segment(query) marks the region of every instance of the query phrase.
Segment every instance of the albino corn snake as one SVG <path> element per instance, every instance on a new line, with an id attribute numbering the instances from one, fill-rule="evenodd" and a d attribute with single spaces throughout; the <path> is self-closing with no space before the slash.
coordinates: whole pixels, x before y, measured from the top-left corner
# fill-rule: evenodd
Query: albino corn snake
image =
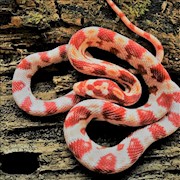
<path id="1" fill-rule="evenodd" d="M 145 38 L 153 44 L 156 50 L 156 56 L 152 55 L 150 52 L 140 45 L 124 36 L 110 30 L 99 27 L 89 27 L 81 29 L 72 36 L 68 44 L 60 46 L 54 49 L 49 51 L 32 54 L 23 59 L 17 67 L 14 74 L 12 84 L 13 97 L 19 107 L 31 115 L 41 116 L 52 115 L 70 110 L 64 122 L 64 134 L 66 142 L 69 148 L 78 160 L 89 169 L 103 173 L 115 173 L 123 171 L 133 165 L 147 148 L 154 142 L 159 139 L 168 136 L 177 130 L 180 126 L 180 88 L 171 80 L 169 75 L 161 64 L 164 54 L 163 48 L 159 40 L 152 35 L 138 28 L 129 21 L 121 10 L 110 0 L 106 0 L 110 6 L 127 26 L 129 28 L 137 34 Z M 37 99 L 33 96 L 30 88 L 31 78 L 40 67 L 44 67 L 54 63 L 58 63 L 68 59 L 75 69 L 85 74 L 104 77 L 100 79 L 88 80 L 76 83 L 73 87 L 73 91 L 62 97 L 53 100 L 45 101 Z M 129 126 L 145 126 L 136 131 L 115 146 L 111 147 L 102 147 L 91 140 L 88 136 L 85 129 L 91 119 L 103 120 L 118 125 L 122 124 Z M 122 105 L 129 106 L 138 101 L 141 95 L 141 85 L 135 76 L 124 69 L 114 64 L 91 57 L 86 52 L 87 47 L 96 47 L 103 50 L 111 52 L 121 59 L 125 60 L 141 74 L 148 87 L 150 93 L 148 101 L 143 106 L 133 109 L 120 106 Z M 122 91 L 117 84 L 105 78 L 114 79 L 124 86 L 125 91 Z M 94 98 L 80 102 L 80 96 L 89 96 Z"/>

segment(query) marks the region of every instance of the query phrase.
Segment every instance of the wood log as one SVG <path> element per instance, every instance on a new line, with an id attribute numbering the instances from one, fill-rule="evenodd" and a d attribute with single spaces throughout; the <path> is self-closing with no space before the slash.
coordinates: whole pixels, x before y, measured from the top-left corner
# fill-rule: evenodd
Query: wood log
<path id="1" fill-rule="evenodd" d="M 0 70 L 1 76 L 1 94 L 0 105 L 1 103 L 0 148 L 0 159 L 1 163 L 0 172 L 0 179 L 61 179 L 93 179 L 106 177 L 117 179 L 174 179 L 180 179 L 180 146 L 179 142 L 180 132 L 179 130 L 172 135 L 153 144 L 133 166 L 124 172 L 113 175 L 102 175 L 95 172 L 91 172 L 82 166 L 69 151 L 65 142 L 63 134 L 63 122 L 67 113 L 59 114 L 53 116 L 43 117 L 34 117 L 27 114 L 17 107 L 12 97 L 11 84 L 13 74 L 17 65 L 22 58 L 35 52 L 49 50 L 62 44 L 66 44 L 74 33 L 81 28 L 89 26 L 99 26 L 111 29 L 124 35 L 136 41 L 144 46 L 154 54 L 153 46 L 147 41 L 128 30 L 106 3 L 106 1 L 94 0 L 28 0 L 0 0 L 0 54 L 1 66 Z M 170 74 L 173 80 L 180 85 L 180 62 L 179 57 L 180 51 L 179 34 L 178 30 L 179 16 L 178 12 L 179 4 L 178 0 L 158 0 L 133 1 L 125 0 L 119 1 L 115 1 L 135 24 L 146 31 L 156 36 L 163 44 L 165 51 L 165 56 L 162 63 Z M 69 62 L 55 65 L 39 70 L 34 76 L 32 80 L 32 90 L 36 97 L 43 99 L 53 99 L 58 97 L 71 90 L 74 83 L 80 80 L 88 78 L 80 73 L 73 69 Z M 118 127 L 102 122 L 91 122 L 87 129 L 89 136 L 96 142 L 103 145 L 110 146 L 117 144 L 121 140 L 135 130 L 134 128 L 124 127 Z M 102 53 L 96 49 L 90 49 L 93 55 L 103 58 Z"/>

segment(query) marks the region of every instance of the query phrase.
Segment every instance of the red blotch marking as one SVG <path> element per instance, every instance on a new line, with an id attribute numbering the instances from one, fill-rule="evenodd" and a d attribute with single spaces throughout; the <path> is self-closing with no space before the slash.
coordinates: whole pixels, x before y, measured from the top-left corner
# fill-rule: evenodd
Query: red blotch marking
<path id="1" fill-rule="evenodd" d="M 124 148 L 124 144 L 118 144 L 117 146 L 117 150 L 120 151 Z"/>
<path id="2" fill-rule="evenodd" d="M 94 86 L 92 84 L 88 84 L 87 87 L 88 90 L 92 90 L 93 91 L 94 90 Z"/>
<path id="3" fill-rule="evenodd" d="M 90 111 L 85 107 L 83 106 L 80 106 L 76 107 L 72 109 L 71 109 L 70 113 L 72 113 L 72 115 L 70 115 L 66 120 L 65 118 L 64 126 L 67 128 L 73 126 L 79 122 L 81 120 L 85 120 L 91 115 Z"/>
<path id="4" fill-rule="evenodd" d="M 106 67 L 105 66 L 94 63 L 92 63 L 87 65 L 90 67 L 91 67 L 92 71 L 91 69 L 89 72 L 92 76 L 92 73 L 96 75 L 106 75 Z"/>
<path id="5" fill-rule="evenodd" d="M 164 107 L 168 109 L 171 107 L 172 102 L 173 98 L 172 94 L 167 94 L 163 93 L 158 97 L 157 102 L 159 105 Z"/>
<path id="6" fill-rule="evenodd" d="M 79 139 L 69 144 L 69 147 L 76 157 L 80 159 L 88 152 L 92 149 L 92 146 L 91 142 L 85 141 L 81 139 Z"/>
<path id="7" fill-rule="evenodd" d="M 73 104 L 77 104 L 75 103 L 79 102 L 80 99 L 77 95 L 73 94 L 69 94 L 65 95 L 65 97 L 70 98 L 72 100 Z"/>
<path id="8" fill-rule="evenodd" d="M 132 85 L 137 81 L 128 74 L 130 73 L 128 73 L 124 71 L 125 72 L 121 71 L 120 70 L 120 74 L 119 79 L 120 79 L 131 84 Z"/>
<path id="9" fill-rule="evenodd" d="M 109 51 L 114 54 L 117 55 L 119 52 L 119 50 L 113 47 L 111 47 Z"/>
<path id="10" fill-rule="evenodd" d="M 12 90 L 13 94 L 14 92 L 22 90 L 25 86 L 25 83 L 22 81 L 13 81 L 12 84 Z"/>
<path id="11" fill-rule="evenodd" d="M 163 50 L 163 46 L 162 45 L 158 45 L 157 48 L 159 50 Z"/>
<path id="12" fill-rule="evenodd" d="M 178 103 L 180 103 L 180 92 L 177 92 L 173 93 L 173 100 Z"/>
<path id="13" fill-rule="evenodd" d="M 170 78 L 169 73 L 168 75 L 167 71 L 165 71 L 164 67 L 160 64 L 159 64 L 154 67 L 150 68 L 152 74 L 152 78 L 156 79 L 158 82 L 163 82 L 165 80 L 169 80 Z"/>
<path id="14" fill-rule="evenodd" d="M 106 70 L 105 66 L 100 65 L 95 63 L 89 63 L 84 61 L 73 59 L 71 59 L 71 62 L 74 67 L 80 71 L 83 71 L 85 66 L 87 70 L 86 71 L 87 74 L 91 74 L 92 76 L 92 74 L 99 75 L 106 75 Z"/>
<path id="15" fill-rule="evenodd" d="M 156 96 L 156 94 L 158 90 L 159 89 L 155 86 L 151 86 L 150 88 L 149 86 L 149 92 L 155 94 Z"/>
<path id="16" fill-rule="evenodd" d="M 175 112 L 170 112 L 168 116 L 169 121 L 171 121 L 174 126 L 179 128 L 180 126 L 180 114 L 174 113 Z"/>
<path id="17" fill-rule="evenodd" d="M 132 163 L 134 163 L 140 156 L 143 152 L 144 150 L 144 148 L 141 143 L 139 139 L 135 138 L 132 138 L 130 141 L 129 148 L 128 146 L 127 151 L 131 160 Z"/>
<path id="18" fill-rule="evenodd" d="M 125 98 L 125 104 L 129 105 L 134 103 L 138 101 L 141 96 L 140 94 L 138 95 L 133 95 L 129 96 L 125 95 L 124 100 Z"/>
<path id="19" fill-rule="evenodd" d="M 94 73 L 95 75 L 106 75 L 106 71 L 104 66 L 97 65 L 95 64 L 94 65 L 92 64 L 94 70 L 91 72 Z M 97 66 L 97 68 L 95 66 Z M 95 65 L 95 66 L 94 66 Z"/>
<path id="20" fill-rule="evenodd" d="M 105 98 L 103 99 L 110 100 L 113 102 L 117 102 L 119 104 L 124 104 L 124 99 L 120 99 L 119 96 L 118 98 L 115 92 L 112 92 L 113 90 L 109 85 L 108 89 L 109 93 L 103 97 Z"/>
<path id="21" fill-rule="evenodd" d="M 93 91 L 96 96 L 101 97 L 102 97 L 103 99 L 104 95 L 101 90 L 95 89 Z"/>
<path id="22" fill-rule="evenodd" d="M 119 89 L 118 85 L 113 82 L 109 80 L 102 80 L 104 81 L 100 80 L 98 80 L 94 82 L 94 86 L 92 87 L 91 87 L 94 93 L 95 94 L 100 97 L 104 99 L 107 99 L 112 100 L 118 102 L 122 101 L 122 100 L 118 98 L 114 92 L 113 93 L 114 88 L 118 88 Z M 108 94 L 106 95 L 103 94 L 102 90 L 97 89 L 96 86 L 102 86 L 102 85 L 105 81 L 108 85 L 107 90 L 108 90 Z M 95 87 L 95 89 L 92 88 Z"/>
<path id="23" fill-rule="evenodd" d="M 17 68 L 26 70 L 31 69 L 31 63 L 29 62 L 25 59 L 23 59 L 17 67 Z"/>
<path id="24" fill-rule="evenodd" d="M 140 64 L 139 63 L 137 68 L 138 70 L 142 75 L 147 74 L 147 72 L 143 65 Z"/>
<path id="25" fill-rule="evenodd" d="M 93 91 L 93 93 L 97 96 L 101 97 L 102 98 L 114 100 L 114 99 L 119 100 L 116 96 L 114 96 L 112 91 L 114 87 L 118 88 L 118 87 L 114 82 L 107 80 L 102 80 L 104 81 L 100 80 L 96 80 L 93 84 L 92 86 L 92 84 L 88 84 L 87 87 L 87 89 Z M 102 91 L 103 90 L 100 90 L 96 87 L 101 86 L 103 86 L 101 85 L 105 82 L 109 83 L 108 84 L 108 87 L 107 88 L 109 92 L 107 95 L 104 95 Z"/>
<path id="26" fill-rule="evenodd" d="M 146 107 L 150 107 L 151 105 L 147 103 L 143 106 Z"/>
<path id="27" fill-rule="evenodd" d="M 114 37 L 116 34 L 116 33 L 110 30 L 102 28 L 99 28 L 99 31 L 97 36 L 99 36 L 97 37 L 104 41 L 109 42 L 113 42 L 114 41 Z"/>
<path id="28" fill-rule="evenodd" d="M 81 96 L 85 97 L 86 93 L 85 89 L 87 81 L 86 79 L 86 81 L 78 82 L 78 85 L 74 84 L 77 85 L 73 87 L 73 89 L 75 92 L 77 94 Z M 74 88 L 75 87 L 77 88 Z"/>
<path id="29" fill-rule="evenodd" d="M 121 19 L 122 18 L 126 15 L 122 12 L 119 12 L 118 15 Z"/>
<path id="30" fill-rule="evenodd" d="M 50 60 L 49 56 L 48 56 L 47 52 L 42 52 L 38 53 L 40 57 L 41 61 L 45 62 L 49 62 Z"/>
<path id="31" fill-rule="evenodd" d="M 96 41 L 96 42 L 99 46 L 100 48 L 103 44 L 103 41 L 101 39 L 100 41 Z"/>
<path id="32" fill-rule="evenodd" d="M 116 6 L 112 1 L 107 3 L 111 6 L 109 7 L 113 8 L 115 6 Z"/>
<path id="33" fill-rule="evenodd" d="M 79 48 L 83 42 L 84 42 L 86 38 L 85 33 L 81 30 L 79 31 L 71 37 L 70 44 L 75 46 L 77 50 L 78 48 L 79 50 Z"/>
<path id="34" fill-rule="evenodd" d="M 135 30 L 135 25 L 134 24 L 130 22 L 129 25 L 129 27 L 132 31 Z"/>
<path id="35" fill-rule="evenodd" d="M 157 119 L 154 115 L 152 111 L 146 110 L 139 110 L 141 109 L 137 110 L 138 115 L 140 120 L 141 125 L 149 124 L 157 120 Z"/>
<path id="36" fill-rule="evenodd" d="M 84 135 L 86 134 L 86 130 L 87 129 L 83 128 L 79 131 Z"/>
<path id="37" fill-rule="evenodd" d="M 92 46 L 93 42 L 94 41 L 89 41 L 87 42 L 88 46 Z"/>
<path id="38" fill-rule="evenodd" d="M 28 74 L 26 77 L 30 79 L 31 79 L 33 75 L 32 74 Z"/>
<path id="39" fill-rule="evenodd" d="M 135 57 L 139 58 L 143 57 L 142 56 L 146 51 L 147 50 L 143 47 L 139 45 L 135 42 L 131 40 L 129 40 L 128 43 L 125 48 L 128 53 L 129 54 Z"/>
<path id="40" fill-rule="evenodd" d="M 100 97 L 104 97 L 104 96 L 101 90 L 96 89 L 96 87 L 92 85 L 89 84 L 88 86 L 87 84 L 87 88 L 92 91 L 93 91 L 94 95 Z M 92 97 L 94 97 L 93 95 Z"/>
<path id="41" fill-rule="evenodd" d="M 103 110 L 102 110 L 104 118 L 107 119 L 119 121 L 123 119 L 126 112 L 125 108 L 121 107 L 118 107 L 109 102 L 105 102 L 107 103 L 104 103 Z"/>
<path id="42" fill-rule="evenodd" d="M 44 102 L 44 105 L 46 109 L 45 112 L 48 114 L 53 114 L 57 112 L 57 107 L 55 102 Z"/>
<path id="43" fill-rule="evenodd" d="M 102 82 L 104 81 L 98 80 L 94 82 L 93 85 L 88 85 L 90 89 L 91 90 L 92 90 L 95 95 L 103 98 L 104 96 L 101 90 L 97 89 L 96 86 L 100 86 L 104 83 Z"/>
<path id="44" fill-rule="evenodd" d="M 21 109 L 22 109 L 26 112 L 28 113 L 30 110 L 32 103 L 31 99 L 29 98 L 31 97 L 26 97 L 22 104 L 21 105 Z"/>
<path id="45" fill-rule="evenodd" d="M 89 66 L 89 63 L 82 61 L 74 59 L 71 59 L 71 62 L 74 67 L 80 71 L 84 69 L 83 67 L 85 66 Z"/>
<path id="46" fill-rule="evenodd" d="M 161 139 L 162 138 L 166 136 L 166 132 L 163 127 L 157 124 L 153 124 L 148 128 L 152 135 L 155 140 Z"/>
<path id="47" fill-rule="evenodd" d="M 110 172 L 108 173 L 113 172 L 115 171 L 116 160 L 117 162 L 116 157 L 116 156 L 111 153 L 110 153 L 106 155 L 101 157 L 96 167 L 94 168 L 97 170 L 98 170 L 105 172 Z"/>
<path id="48" fill-rule="evenodd" d="M 107 80 L 103 81 L 108 83 L 108 89 L 110 90 L 114 88 L 119 88 L 119 86 L 114 82 L 110 80 Z"/>
<path id="49" fill-rule="evenodd" d="M 104 81 L 98 80 L 94 82 L 94 86 L 101 86 L 104 82 L 108 82 L 106 81 L 102 80 Z"/>
<path id="50" fill-rule="evenodd" d="M 145 32 L 144 33 L 144 37 L 149 40 L 150 38 L 151 40 L 151 37 L 149 33 Z"/>
<path id="51" fill-rule="evenodd" d="M 63 59 L 67 56 L 66 47 L 66 45 L 61 46 L 59 47 L 60 55 Z"/>

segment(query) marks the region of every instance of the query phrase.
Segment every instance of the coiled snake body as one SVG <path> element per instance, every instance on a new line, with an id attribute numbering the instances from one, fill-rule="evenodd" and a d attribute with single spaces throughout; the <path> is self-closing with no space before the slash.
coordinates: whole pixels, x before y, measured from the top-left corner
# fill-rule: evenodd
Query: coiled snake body
<path id="1" fill-rule="evenodd" d="M 60 46 L 54 49 L 49 51 L 32 54 L 23 59 L 17 67 L 14 74 L 12 85 L 13 96 L 18 106 L 31 115 L 42 116 L 50 115 L 70 110 L 64 122 L 64 134 L 67 145 L 72 152 L 79 161 L 90 170 L 106 173 L 116 173 L 126 169 L 134 164 L 150 144 L 175 132 L 180 126 L 180 115 L 179 111 L 180 105 L 180 88 L 171 80 L 169 75 L 161 64 L 163 56 L 163 48 L 160 42 L 152 35 L 138 28 L 130 22 L 122 12 L 111 0 L 106 0 L 111 7 L 131 30 L 150 41 L 154 46 L 156 50 L 156 57 L 143 47 L 135 42 L 117 33 L 107 29 L 99 27 L 88 27 L 80 30 L 73 35 L 68 44 Z M 103 77 L 100 79 L 88 80 L 76 83 L 73 87 L 74 90 L 62 97 L 53 100 L 45 101 L 37 99 L 33 96 L 30 87 L 31 78 L 38 69 L 49 65 L 53 63 L 57 63 L 67 60 L 68 58 L 74 68 L 83 73 Z M 95 119 L 109 122 L 117 125 L 138 126 L 145 126 L 134 132 L 117 145 L 112 147 L 104 147 L 97 144 L 90 139 L 86 132 L 86 126 L 93 119 Z M 128 106 L 138 101 L 141 95 L 141 85 L 135 76 L 128 71 L 112 63 L 96 59 L 85 52 L 88 47 L 96 47 L 110 52 L 114 54 L 118 57 L 126 61 L 136 69 L 141 74 L 149 89 L 150 94 L 147 103 L 140 107 L 134 109 L 120 106 L 123 105 Z M 125 91 L 121 90 L 116 83 L 106 78 L 114 79 L 124 86 Z M 89 96 L 94 98 L 80 102 L 80 96 Z"/>

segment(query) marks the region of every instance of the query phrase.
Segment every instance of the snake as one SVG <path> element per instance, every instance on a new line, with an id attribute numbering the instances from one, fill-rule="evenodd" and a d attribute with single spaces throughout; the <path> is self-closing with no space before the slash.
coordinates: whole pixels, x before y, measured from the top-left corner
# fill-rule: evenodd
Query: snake
<path id="1" fill-rule="evenodd" d="M 20 61 L 15 70 L 12 82 L 12 91 L 13 97 L 16 103 L 22 110 L 31 115 L 38 116 L 47 116 L 69 111 L 65 119 L 63 128 L 65 140 L 69 149 L 80 163 L 90 170 L 102 173 L 112 174 L 121 172 L 131 167 L 151 144 L 160 139 L 168 136 L 175 132 L 180 126 L 180 89 L 176 83 L 172 81 L 168 73 L 161 63 L 164 56 L 164 51 L 161 42 L 153 35 L 144 31 L 133 24 L 129 20 L 117 5 L 111 0 L 106 0 L 109 5 L 129 29 L 135 33 L 151 42 L 156 50 L 156 54 L 154 55 L 142 46 L 134 41 L 120 34 L 109 29 L 93 26 L 84 28 L 79 30 L 72 36 L 67 44 L 61 45 L 52 50 L 31 54 Z M 72 91 L 56 99 L 48 100 L 42 100 L 35 97 L 30 89 L 32 76 L 41 68 L 68 60 L 75 69 L 81 73 L 100 77 L 93 79 L 88 79 L 74 84 Z M 86 131 L 87 126 L 91 120 L 105 121 L 115 125 L 119 125 L 136 127 L 140 127 L 119 143 L 111 147 L 102 146 L 93 141 L 88 135 Z M 95 47 L 111 53 L 115 55 L 120 59 L 127 62 L 140 73 L 148 88 L 149 94 L 147 102 L 139 107 L 135 108 L 128 107 L 135 103 L 140 99 L 142 92 L 142 88 L 140 83 L 136 76 L 125 69 L 108 61 L 102 60 L 95 58 L 86 51 L 90 47 Z M 82 96 L 88 99 L 82 100 Z M 122 84 L 122 88 L 117 84 Z"/>

